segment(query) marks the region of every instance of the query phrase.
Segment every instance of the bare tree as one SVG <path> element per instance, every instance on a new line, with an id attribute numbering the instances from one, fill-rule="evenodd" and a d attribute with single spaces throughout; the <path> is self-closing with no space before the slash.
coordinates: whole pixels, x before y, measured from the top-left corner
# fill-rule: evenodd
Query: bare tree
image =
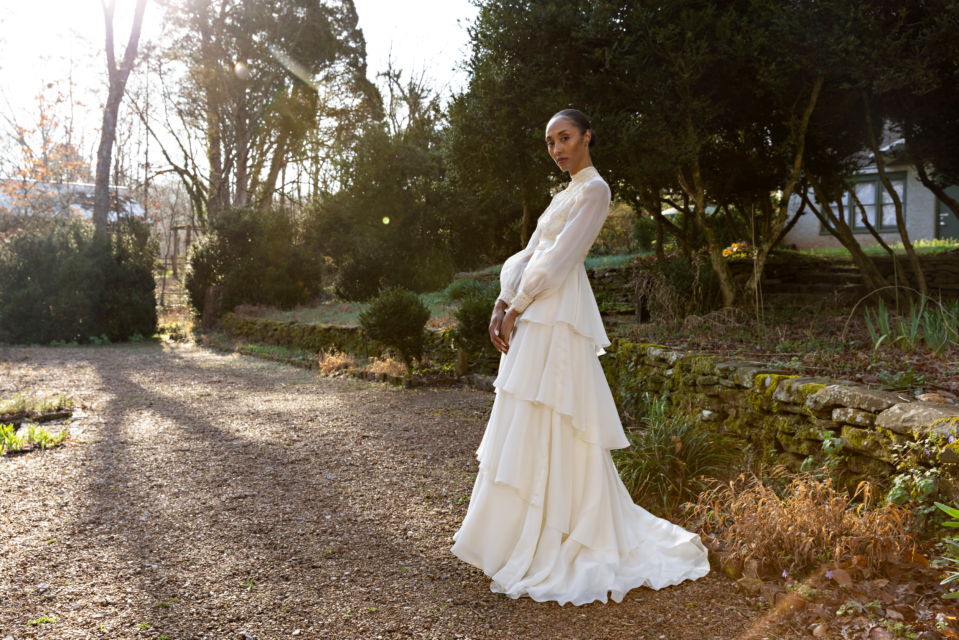
<path id="1" fill-rule="evenodd" d="M 137 0 L 131 31 L 122 63 L 118 68 L 114 46 L 114 20 L 116 0 L 110 0 L 109 4 L 101 0 L 104 13 L 105 27 L 105 43 L 109 83 L 108 97 L 104 109 L 100 143 L 97 154 L 93 221 L 97 231 L 105 231 L 110 207 L 109 181 L 119 108 L 125 91 L 126 84 L 135 61 L 147 0 Z"/>

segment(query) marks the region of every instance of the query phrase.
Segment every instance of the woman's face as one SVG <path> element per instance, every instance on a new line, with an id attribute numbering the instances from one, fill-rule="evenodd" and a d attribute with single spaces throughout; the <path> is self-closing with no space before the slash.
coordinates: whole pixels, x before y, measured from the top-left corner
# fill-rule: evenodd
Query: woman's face
<path id="1" fill-rule="evenodd" d="M 561 170 L 574 172 L 585 164 L 589 154 L 588 147 L 591 131 L 581 134 L 579 130 L 572 122 L 565 118 L 555 118 L 549 122 L 546 132 L 546 141 L 549 153 Z"/>

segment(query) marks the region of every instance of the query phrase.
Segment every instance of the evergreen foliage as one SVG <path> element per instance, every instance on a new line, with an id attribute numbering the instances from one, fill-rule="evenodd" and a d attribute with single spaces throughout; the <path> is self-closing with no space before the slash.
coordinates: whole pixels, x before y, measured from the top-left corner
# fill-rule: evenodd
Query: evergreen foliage
<path id="1" fill-rule="evenodd" d="M 104 334 L 110 341 L 124 341 L 136 335 L 151 336 L 158 330 L 153 267 L 158 255 L 158 244 L 152 239 L 150 225 L 131 219 L 122 219 L 114 227 L 112 235 L 96 234 L 92 225 L 86 221 L 50 219 L 44 224 L 14 234 L 0 252 L 0 340 L 19 344 L 99 341 Z"/>
<path id="2" fill-rule="evenodd" d="M 415 80 L 402 81 L 400 72 L 389 70 L 383 74 L 391 93 L 382 118 L 358 126 L 356 141 L 350 154 L 340 159 L 340 190 L 312 203 L 306 213 L 308 235 L 340 268 L 336 289 L 338 296 L 351 301 L 366 301 L 382 288 L 398 286 L 420 293 L 439 290 L 449 284 L 458 268 L 473 265 L 484 247 L 476 242 L 478 227 L 469 209 L 461 205 L 457 192 L 448 187 L 441 150 L 443 119 L 437 95 Z"/>
<path id="3" fill-rule="evenodd" d="M 202 316 L 207 288 L 212 285 L 223 284 L 223 310 L 228 311 L 240 304 L 267 305 L 285 309 L 305 303 L 322 293 L 322 258 L 315 249 L 304 241 L 300 222 L 287 210 L 250 208 L 224 210 L 208 216 L 206 233 L 190 247 L 185 283 L 191 306 Z"/>
<path id="4" fill-rule="evenodd" d="M 490 340 L 489 327 L 493 309 L 500 292 L 500 285 L 498 281 L 487 283 L 471 280 L 467 280 L 468 285 L 464 285 L 458 292 L 461 302 L 455 314 L 457 325 L 454 331 L 453 338 L 457 345 L 462 347 L 469 353 L 479 353 L 483 355 L 493 348 Z"/>
<path id="5" fill-rule="evenodd" d="M 426 340 L 425 328 L 430 316 L 429 308 L 416 293 L 399 287 L 391 287 L 383 290 L 377 297 L 373 299 L 359 316 L 360 325 L 370 338 L 397 350 L 410 372 L 422 357 Z"/>

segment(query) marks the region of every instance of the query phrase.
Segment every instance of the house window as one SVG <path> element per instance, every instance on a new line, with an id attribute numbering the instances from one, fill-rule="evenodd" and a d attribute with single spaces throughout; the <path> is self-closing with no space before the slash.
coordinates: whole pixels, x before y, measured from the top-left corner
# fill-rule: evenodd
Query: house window
<path id="1" fill-rule="evenodd" d="M 857 178 L 854 185 L 854 192 L 860 203 L 871 225 L 878 231 L 894 232 L 898 231 L 894 201 L 891 195 L 886 189 L 878 175 L 866 175 Z M 868 229 L 862 218 L 862 213 L 851 192 L 847 197 L 846 202 L 848 221 L 851 228 L 856 232 L 868 233 Z M 887 176 L 903 205 L 903 215 L 905 215 L 906 196 L 905 189 L 906 177 L 905 173 L 891 173 Z"/>
<path id="2" fill-rule="evenodd" d="M 877 173 L 855 177 L 853 191 L 847 194 L 843 203 L 847 223 L 854 233 L 870 233 L 862 219 L 862 212 L 853 197 L 853 192 L 862 205 L 870 224 L 879 232 L 888 233 L 898 233 L 894 203 L 891 195 L 885 188 Z M 904 217 L 906 210 L 906 172 L 886 173 L 902 204 Z M 828 230 L 820 224 L 820 235 L 829 235 Z"/>

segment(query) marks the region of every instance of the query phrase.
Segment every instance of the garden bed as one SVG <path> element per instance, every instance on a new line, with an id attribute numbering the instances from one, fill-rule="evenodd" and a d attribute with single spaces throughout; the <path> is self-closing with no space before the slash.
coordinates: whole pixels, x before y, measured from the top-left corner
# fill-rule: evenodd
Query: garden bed
<path id="1" fill-rule="evenodd" d="M 9 400 L 0 400 L 0 455 L 22 455 L 62 445 L 69 435 L 69 422 L 76 412 L 74 403 L 61 394 L 57 396 L 47 398 L 18 394 Z"/>
<path id="2" fill-rule="evenodd" d="M 810 375 L 851 380 L 873 388 L 891 391 L 907 391 L 916 395 L 932 391 L 945 391 L 949 400 L 959 393 L 959 348 L 948 348 L 938 355 L 920 344 L 908 349 L 889 342 L 875 349 L 864 318 L 846 313 L 792 309 L 772 309 L 760 315 L 744 312 L 719 312 L 703 316 L 690 316 L 682 325 L 668 323 L 618 324 L 609 333 L 636 342 L 652 342 L 680 350 L 731 358 L 758 359 L 773 367 L 788 370 L 798 375 Z"/>

